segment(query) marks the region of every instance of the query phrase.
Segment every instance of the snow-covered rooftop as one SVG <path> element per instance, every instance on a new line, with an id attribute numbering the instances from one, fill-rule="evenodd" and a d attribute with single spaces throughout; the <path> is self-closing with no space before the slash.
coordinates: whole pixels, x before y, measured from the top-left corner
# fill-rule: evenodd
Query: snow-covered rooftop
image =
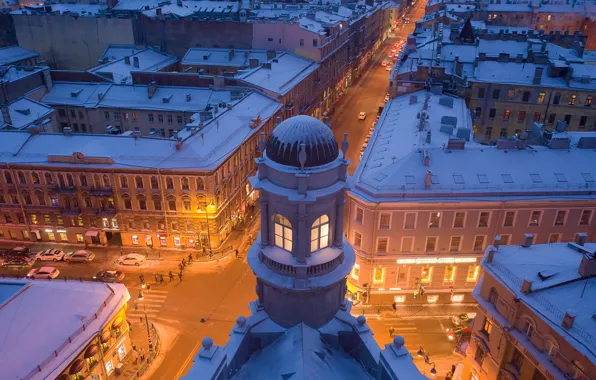
<path id="1" fill-rule="evenodd" d="M 11 46 L 0 48 L 0 65 L 9 65 L 20 61 L 38 57 L 40 55 L 33 51 L 14 45 L 16 46 Z"/>
<path id="2" fill-rule="evenodd" d="M 0 162 L 23 163 L 30 163 L 65 166 L 69 163 L 48 163 L 48 156 L 71 156 L 75 152 L 80 152 L 89 157 L 111 158 L 112 162 L 87 165 L 91 167 L 127 168 L 132 166 L 150 168 L 164 168 L 186 170 L 210 170 L 218 166 L 247 139 L 256 133 L 262 125 L 274 115 L 282 106 L 278 101 L 253 91 L 233 105 L 232 109 L 222 108 L 213 119 L 203 122 L 204 127 L 193 136 L 190 130 L 184 129 L 177 134 L 182 140 L 182 148 L 176 151 L 176 141 L 172 139 L 142 137 L 137 139 L 131 136 L 75 134 L 71 135 L 42 133 L 31 135 L 27 132 L 0 131 Z M 253 119 L 260 116 L 260 124 L 255 128 Z"/>
<path id="3" fill-rule="evenodd" d="M 160 0 L 120 0 L 117 5 L 112 9 L 115 11 L 141 11 L 145 16 L 152 17 L 157 16 L 157 9 L 160 9 L 162 15 L 170 14 L 180 17 L 190 16 L 196 13 L 236 14 L 239 9 L 239 3 L 232 1 L 188 0 L 182 0 L 181 7 L 177 2 L 173 1 L 167 3 Z"/>
<path id="4" fill-rule="evenodd" d="M 64 82 L 54 82 L 51 90 L 44 95 L 41 100 L 44 103 L 52 105 L 64 105 L 79 106 L 93 108 L 97 107 L 100 100 L 100 94 L 105 94 L 112 85 L 113 84 L 101 83 Z"/>
<path id="5" fill-rule="evenodd" d="M 102 55 L 99 60 L 100 64 L 105 59 L 110 62 L 122 59 L 126 56 L 130 56 L 136 54 L 145 48 L 138 48 L 134 45 L 109 45 L 104 51 Z"/>
<path id="6" fill-rule="evenodd" d="M 466 140 L 464 149 L 447 148 L 450 137 L 445 131 L 466 134 L 472 127 L 470 114 L 463 99 L 445 95 L 427 94 L 424 90 L 392 99 L 386 105 L 353 178 L 355 185 L 354 191 L 366 199 L 396 201 L 405 197 L 418 197 L 435 201 L 440 198 L 452 199 L 464 196 L 493 197 L 506 195 L 522 197 L 526 195 L 548 197 L 550 193 L 559 196 L 570 196 L 569 192 L 582 192 L 582 196 L 593 198 L 588 194 L 595 186 L 596 170 L 593 164 L 596 153 L 591 149 L 579 149 L 572 143 L 571 149 L 555 150 L 541 146 L 532 146 L 522 150 L 514 149 L 499 149 L 494 146 L 482 145 Z M 419 130 L 419 115 L 424 109 L 428 117 L 422 131 Z M 432 179 L 428 187 L 425 182 L 428 172 Z M 424 165 L 425 153 L 429 158 L 429 166 Z M 428 95 L 428 106 L 426 110 L 424 104 Z M 412 97 L 416 97 L 415 103 L 410 105 Z M 430 131 L 430 144 L 426 138 Z"/>
<path id="7" fill-rule="evenodd" d="M 30 99 L 22 97 L 9 105 L 9 113 L 11 120 L 9 124 L 5 119 L 5 122 L 15 129 L 22 129 L 39 120 L 50 116 L 53 111 L 52 108 Z"/>
<path id="8" fill-rule="evenodd" d="M 491 263 L 486 263 L 489 248 L 482 263 L 482 268 L 507 287 L 519 299 L 535 311 L 535 315 L 546 322 L 576 349 L 594 362 L 596 361 L 596 325 L 592 316 L 596 313 L 596 305 L 593 301 L 596 297 L 596 277 L 582 279 L 578 271 L 584 254 L 578 251 L 579 248 L 592 252 L 596 251 L 596 243 L 588 243 L 581 247 L 573 243 L 535 244 L 529 247 L 513 246 L 500 246 L 495 253 Z M 571 329 L 562 328 L 562 321 L 566 312 L 571 310 L 576 315 Z M 530 293 L 524 294 L 521 290 L 523 279 L 532 282 Z"/>
<path id="9" fill-rule="evenodd" d="M 199 48 L 190 48 L 182 59 L 181 64 L 186 65 L 215 66 L 244 67 L 248 67 L 249 65 L 250 59 L 257 59 L 259 64 L 268 61 L 268 54 L 266 50 L 231 49 Z M 282 52 L 276 52 L 276 55 L 282 54 Z"/>
<path id="10" fill-rule="evenodd" d="M 283 53 L 266 64 L 271 67 L 266 69 L 263 65 L 255 69 L 250 70 L 243 73 L 239 72 L 236 77 L 265 90 L 277 94 L 284 94 L 288 92 L 292 89 L 305 78 L 316 70 L 319 66 L 317 63 L 309 59 L 290 53 Z"/>
<path id="11" fill-rule="evenodd" d="M 26 66 L 9 66 L 7 67 L 0 67 L 0 82 L 14 82 L 24 78 L 28 76 L 36 74 L 48 67 L 42 67 L 34 66 L 36 67 Z"/>
<path id="12" fill-rule="evenodd" d="M 132 79 L 131 72 L 136 71 L 158 71 L 167 67 L 177 62 L 177 58 L 167 54 L 159 52 L 150 48 L 146 48 L 129 56 L 130 61 L 126 63 L 126 58 L 124 58 L 103 64 L 90 69 L 89 72 L 100 75 L 105 74 L 107 78 L 112 79 L 116 83 L 132 83 Z M 135 66 L 135 59 L 138 59 L 138 67 Z"/>
<path id="13" fill-rule="evenodd" d="M 107 284 L 94 282 L 22 280 L 3 279 L 0 283 L 0 293 L 7 289 L 13 293 L 11 298 L 4 297 L 0 313 L 0 363 L 3 378 L 23 378 L 32 373 L 31 379 L 40 379 L 56 378 L 95 335 L 101 333 L 102 328 L 129 299 L 129 293 L 123 284 Z M 86 324 L 85 330 L 80 328 Z"/>
<path id="14" fill-rule="evenodd" d="M 27 8 L 19 9 L 12 11 L 11 14 L 25 14 L 25 12 L 29 14 L 37 12 L 42 13 L 48 13 L 46 6 L 51 7 L 50 12 L 58 12 L 59 14 L 70 13 L 77 14 L 80 16 L 96 16 L 107 10 L 107 4 L 74 3 L 59 3 L 57 4 L 39 6 L 27 6 Z"/>

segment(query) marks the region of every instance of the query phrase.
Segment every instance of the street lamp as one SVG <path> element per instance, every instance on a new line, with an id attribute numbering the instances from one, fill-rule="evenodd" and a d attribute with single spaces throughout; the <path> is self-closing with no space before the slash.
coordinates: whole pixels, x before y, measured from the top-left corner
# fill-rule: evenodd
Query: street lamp
<path id="1" fill-rule="evenodd" d="M 427 365 L 432 365 L 433 367 L 429 370 L 430 375 L 434 377 L 437 373 L 436 369 L 436 365 L 435 363 L 430 361 L 429 354 L 421 345 L 420 348 L 417 352 L 417 356 L 420 358 L 424 358 L 425 365 L 424 368 L 424 374 L 426 374 Z"/>

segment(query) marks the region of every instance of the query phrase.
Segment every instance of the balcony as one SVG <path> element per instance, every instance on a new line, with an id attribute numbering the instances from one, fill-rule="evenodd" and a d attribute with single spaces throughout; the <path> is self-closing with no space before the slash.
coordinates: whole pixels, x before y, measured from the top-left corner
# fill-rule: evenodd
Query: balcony
<path id="1" fill-rule="evenodd" d="M 91 194 L 95 196 L 111 196 L 113 195 L 113 191 L 112 187 L 102 187 L 100 188 L 95 188 L 91 189 Z"/>
<path id="2" fill-rule="evenodd" d="M 75 186 L 59 185 L 54 185 L 53 190 L 58 194 L 73 194 L 77 191 Z"/>
<path id="3" fill-rule="evenodd" d="M 68 217 L 77 217 L 81 215 L 81 209 L 78 207 L 72 207 L 68 209 L 64 208 L 60 210 L 60 214 L 63 216 Z"/>

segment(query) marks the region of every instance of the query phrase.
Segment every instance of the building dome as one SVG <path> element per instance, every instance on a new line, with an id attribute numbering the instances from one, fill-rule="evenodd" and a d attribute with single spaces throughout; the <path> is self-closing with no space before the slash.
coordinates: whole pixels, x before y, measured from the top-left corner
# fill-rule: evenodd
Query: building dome
<path id="1" fill-rule="evenodd" d="M 339 152 L 337 142 L 333 133 L 327 125 L 315 118 L 304 115 L 300 115 L 288 119 L 278 125 L 273 131 L 266 147 L 266 154 L 268 158 L 280 164 L 297 167 L 301 167 L 299 159 L 300 147 L 303 142 L 305 144 L 306 158 L 305 167 L 311 167 L 320 166 L 334 161 L 338 156 Z"/>

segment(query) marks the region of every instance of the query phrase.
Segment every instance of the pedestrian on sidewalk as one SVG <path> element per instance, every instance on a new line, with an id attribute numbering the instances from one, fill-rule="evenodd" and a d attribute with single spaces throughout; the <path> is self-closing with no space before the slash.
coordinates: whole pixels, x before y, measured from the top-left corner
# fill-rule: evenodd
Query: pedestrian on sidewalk
<path id="1" fill-rule="evenodd" d="M 213 255 L 212 251 L 210 251 L 209 254 L 209 258 L 211 259 Z"/>
<path id="2" fill-rule="evenodd" d="M 191 263 L 193 259 L 192 257 L 192 253 L 189 253 L 188 258 L 188 262 Z"/>
<path id="3" fill-rule="evenodd" d="M 187 263 L 185 259 L 186 258 L 183 258 L 181 263 L 182 263 L 183 268 L 186 267 Z"/>
<path id="4" fill-rule="evenodd" d="M 155 275 L 155 279 L 156 283 L 160 284 L 159 283 L 159 274 L 156 273 Z"/>
<path id="5" fill-rule="evenodd" d="M 389 333 L 390 337 L 393 337 L 394 333 L 395 330 L 393 326 L 392 325 L 389 329 Z"/>
<path id="6" fill-rule="evenodd" d="M 164 279 L 162 274 L 159 274 L 159 283 L 162 284 L 164 283 Z"/>
<path id="7" fill-rule="evenodd" d="M 180 282 L 182 282 L 182 271 L 178 273 L 178 277 Z"/>
<path id="8" fill-rule="evenodd" d="M 235 249 L 235 257 L 238 258 L 239 256 L 239 250 L 237 249 Z"/>
<path id="9" fill-rule="evenodd" d="M 145 353 L 144 348 L 141 348 L 140 351 L 140 355 L 141 361 L 144 361 L 145 357 Z"/>
<path id="10" fill-rule="evenodd" d="M 172 272 L 173 271 L 169 271 L 169 278 L 170 282 L 172 282 L 174 278 L 174 276 Z"/>
<path id="11" fill-rule="evenodd" d="M 182 264 L 183 263 L 180 263 L 179 266 L 180 271 L 181 271 L 185 268 L 184 267 Z"/>
<path id="12" fill-rule="evenodd" d="M 136 365 L 137 365 L 139 358 L 139 354 L 134 348 L 133 350 L 133 354 L 134 360 L 133 364 Z"/>
<path id="13" fill-rule="evenodd" d="M 142 274 L 139 276 L 141 283 L 144 283 L 145 281 L 144 275 Z"/>

